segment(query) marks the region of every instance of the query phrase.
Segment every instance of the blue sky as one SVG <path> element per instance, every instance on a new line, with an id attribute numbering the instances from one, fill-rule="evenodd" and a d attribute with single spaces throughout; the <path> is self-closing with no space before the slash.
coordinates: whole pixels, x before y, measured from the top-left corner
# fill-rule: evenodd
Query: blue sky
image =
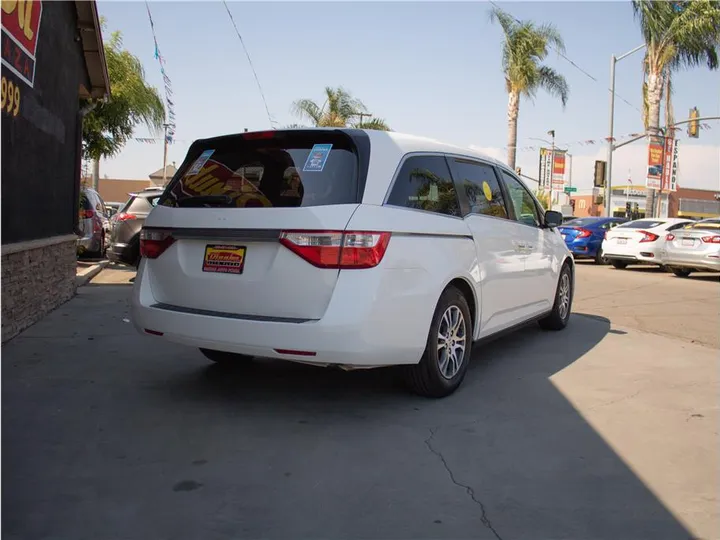
<path id="1" fill-rule="evenodd" d="M 321 101 L 324 86 L 344 86 L 397 131 L 428 136 L 462 146 L 473 146 L 499 157 L 505 156 L 507 98 L 500 64 L 501 30 L 488 21 L 489 2 L 272 2 L 228 2 L 252 58 L 271 112 L 280 127 L 298 121 L 289 110 L 294 99 L 306 97 Z M 608 129 L 608 87 L 610 55 L 626 52 L 643 42 L 629 2 L 498 2 L 501 7 L 520 19 L 554 23 L 564 37 L 569 58 L 598 80 L 592 79 L 553 53 L 546 62 L 567 77 L 571 90 L 569 103 L 563 111 L 560 101 L 541 92 L 534 101 L 521 101 L 518 146 L 542 145 L 530 137 L 547 138 L 546 131 L 555 129 L 558 145 L 569 144 L 573 156 L 573 181 L 582 187 L 590 183 L 593 159 L 604 159 L 602 145 L 579 145 L 579 141 L 603 139 Z M 159 44 L 174 91 L 178 144 L 170 146 L 170 161 L 181 162 L 188 145 L 197 138 L 270 127 L 252 72 L 222 2 L 202 2 L 154 2 L 150 4 Z M 142 60 L 150 83 L 163 88 L 144 2 L 99 2 L 100 13 L 107 18 L 107 31 L 121 30 L 125 46 Z M 680 154 L 681 185 L 720 189 L 720 122 L 715 122 L 696 140 L 683 139 Z M 675 78 L 674 108 L 677 118 L 686 117 L 689 108 L 696 105 L 703 116 L 720 116 L 720 73 L 701 68 L 679 73 Z M 616 99 L 615 135 L 641 131 L 641 51 L 617 64 L 616 92 L 635 107 Z M 162 146 L 132 142 L 115 158 L 102 163 L 101 174 L 116 178 L 143 178 L 162 165 Z M 614 176 L 631 174 L 640 184 L 646 151 L 641 141 L 616 152 Z M 518 161 L 524 172 L 536 177 L 538 150 L 519 152 Z M 147 130 L 138 128 L 137 137 L 149 137 Z"/>

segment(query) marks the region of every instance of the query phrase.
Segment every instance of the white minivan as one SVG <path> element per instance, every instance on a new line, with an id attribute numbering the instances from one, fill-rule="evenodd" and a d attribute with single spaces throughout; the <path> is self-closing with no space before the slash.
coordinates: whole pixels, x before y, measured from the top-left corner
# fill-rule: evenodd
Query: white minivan
<path id="1" fill-rule="evenodd" d="M 253 357 L 266 357 L 349 369 L 401 365 L 411 389 L 425 396 L 443 397 L 459 387 L 468 367 L 474 342 L 536 320 L 544 329 L 561 330 L 568 324 L 574 288 L 574 261 L 556 228 L 562 222 L 562 214 L 544 209 L 509 167 L 481 154 L 428 139 L 390 132 L 328 128 L 252 132 L 196 141 L 141 231 L 141 261 L 133 291 L 133 323 L 141 332 L 198 348 L 213 362 L 242 363 Z"/>

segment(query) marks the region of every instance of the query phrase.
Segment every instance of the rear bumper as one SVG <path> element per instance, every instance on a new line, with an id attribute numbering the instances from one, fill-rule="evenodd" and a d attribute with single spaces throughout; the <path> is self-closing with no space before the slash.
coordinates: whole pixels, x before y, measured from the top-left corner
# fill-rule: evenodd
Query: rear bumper
<path id="1" fill-rule="evenodd" d="M 602 247 L 604 256 L 609 260 L 614 260 L 626 262 L 656 264 L 660 265 L 665 264 L 662 258 L 662 251 L 658 246 L 648 245 L 643 245 L 640 247 L 635 247 L 631 250 L 629 249 L 623 250 L 604 241 Z"/>
<path id="2" fill-rule="evenodd" d="M 127 244 L 115 243 L 110 245 L 107 251 L 107 258 L 111 261 L 133 266 L 135 265 L 139 257 L 138 246 L 134 244 Z"/>
<path id="3" fill-rule="evenodd" d="M 164 339 L 181 344 L 248 355 L 327 365 L 370 367 L 417 363 L 424 350 L 430 323 L 437 300 L 423 275 L 411 276 L 408 271 L 377 268 L 365 271 L 341 271 L 331 300 L 323 319 L 297 322 L 280 322 L 249 317 L 241 319 L 204 313 L 189 313 L 158 305 L 152 294 L 149 277 L 146 273 L 146 261 L 142 260 L 140 265 L 133 292 L 132 307 L 132 322 L 140 332 L 161 332 Z M 304 351 L 315 354 L 295 354 L 277 351 Z"/>
<path id="4" fill-rule="evenodd" d="M 598 245 L 588 244 L 580 244 L 570 243 L 566 244 L 568 248 L 574 257 L 578 258 L 585 257 L 594 257 L 597 255 Z"/>
<path id="5" fill-rule="evenodd" d="M 694 258 L 684 257 L 672 254 L 666 254 L 664 260 L 664 264 L 670 267 L 679 268 L 683 268 L 708 271 L 711 272 L 720 272 L 720 259 L 713 259 L 708 257 Z"/>

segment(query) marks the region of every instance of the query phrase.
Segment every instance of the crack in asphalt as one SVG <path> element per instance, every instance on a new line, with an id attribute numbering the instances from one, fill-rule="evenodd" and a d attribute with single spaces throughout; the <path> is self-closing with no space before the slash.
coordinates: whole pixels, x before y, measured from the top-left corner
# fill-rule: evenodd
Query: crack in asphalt
<path id="1" fill-rule="evenodd" d="M 495 529 L 487 516 L 484 504 L 477 498 L 473 488 L 465 484 L 460 483 L 455 477 L 446 460 L 442 453 L 434 449 L 431 442 L 439 428 L 429 428 L 430 436 L 424 441 L 429 451 L 440 459 L 452 483 L 459 487 L 464 489 L 473 502 L 481 509 L 481 521 L 487 528 L 493 532 L 497 540 L 502 540 L 502 538 Z"/>

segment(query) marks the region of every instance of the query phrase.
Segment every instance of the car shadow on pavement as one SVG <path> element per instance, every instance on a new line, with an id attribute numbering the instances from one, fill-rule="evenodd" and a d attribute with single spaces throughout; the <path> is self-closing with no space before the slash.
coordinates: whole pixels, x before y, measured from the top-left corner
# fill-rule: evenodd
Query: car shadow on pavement
<path id="1" fill-rule="evenodd" d="M 463 386 L 446 400 L 428 400 L 408 394 L 396 383 L 393 369 L 347 372 L 273 361 L 258 361 L 228 369 L 206 364 L 200 352 L 135 333 L 129 323 L 128 287 L 124 284 L 85 287 L 74 301 L 59 308 L 35 327 L 3 347 L 3 534 L 26 540 L 48 538 L 74 540 L 124 537 L 130 539 L 343 538 L 437 539 L 442 538 L 622 540 L 687 538 L 691 536 L 554 385 L 552 377 L 579 364 L 609 333 L 608 319 L 575 314 L 565 332 L 542 332 L 534 324 L 511 335 L 478 346 Z"/>

